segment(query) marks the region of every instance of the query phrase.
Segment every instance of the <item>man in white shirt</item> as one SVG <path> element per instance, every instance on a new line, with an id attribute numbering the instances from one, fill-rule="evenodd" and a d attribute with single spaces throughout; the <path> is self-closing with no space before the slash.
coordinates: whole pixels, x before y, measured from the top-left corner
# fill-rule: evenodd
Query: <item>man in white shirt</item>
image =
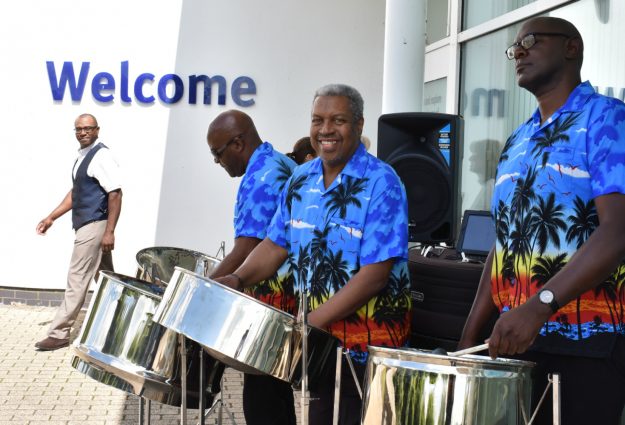
<path id="1" fill-rule="evenodd" d="M 99 128 L 96 118 L 90 114 L 82 114 L 75 121 L 75 135 L 80 145 L 79 154 L 72 171 L 73 186 L 58 206 L 45 218 L 38 223 L 35 231 L 43 236 L 56 219 L 71 210 L 73 227 L 76 234 L 64 298 L 49 328 L 47 337 L 35 344 L 36 349 L 44 351 L 54 350 L 68 346 L 71 328 L 84 302 L 89 285 L 95 274 L 101 270 L 113 270 L 112 253 L 115 242 L 114 231 L 120 214 L 122 193 L 119 167 L 109 149 L 98 141 Z"/>

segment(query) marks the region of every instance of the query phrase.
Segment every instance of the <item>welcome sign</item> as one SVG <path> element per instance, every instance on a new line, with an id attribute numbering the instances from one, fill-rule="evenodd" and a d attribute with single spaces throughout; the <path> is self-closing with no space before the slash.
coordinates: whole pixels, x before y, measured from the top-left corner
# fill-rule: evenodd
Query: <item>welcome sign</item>
<path id="1" fill-rule="evenodd" d="M 217 86 L 217 105 L 226 105 L 227 83 L 225 77 L 218 75 L 210 77 L 206 75 L 189 75 L 186 80 L 186 88 L 184 79 L 176 74 L 165 74 L 157 80 L 154 74 L 146 72 L 139 74 L 131 83 L 129 73 L 129 61 L 122 61 L 117 79 L 112 73 L 104 71 L 95 73 L 91 78 L 91 94 L 95 100 L 104 103 L 113 103 L 117 98 L 124 103 L 133 103 L 133 97 L 136 102 L 144 104 L 153 104 L 157 98 L 165 104 L 174 104 L 182 100 L 187 91 L 187 100 L 189 104 L 198 104 L 198 90 L 201 103 L 210 106 L 213 102 L 213 86 Z M 56 101 L 62 102 L 67 90 L 73 102 L 81 102 L 89 78 L 91 63 L 87 62 L 81 62 L 79 70 L 75 69 L 74 63 L 70 61 L 64 61 L 59 74 L 54 61 L 47 61 L 46 63 L 52 98 Z M 247 76 L 239 76 L 233 80 L 230 86 L 230 95 L 235 104 L 241 107 L 249 107 L 255 104 L 256 85 L 253 79 Z"/>

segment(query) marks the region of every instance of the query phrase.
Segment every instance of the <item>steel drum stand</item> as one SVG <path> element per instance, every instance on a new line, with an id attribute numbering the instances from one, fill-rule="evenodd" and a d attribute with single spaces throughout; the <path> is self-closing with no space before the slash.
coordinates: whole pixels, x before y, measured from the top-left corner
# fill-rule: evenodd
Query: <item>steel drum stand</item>
<path id="1" fill-rule="evenodd" d="M 224 408 L 233 425 L 237 425 L 233 415 L 228 408 L 223 402 L 222 395 L 213 404 L 206 412 L 205 409 L 204 373 L 204 361 L 203 363 L 204 350 L 200 347 L 199 360 L 200 364 L 199 377 L 199 425 L 204 425 L 207 417 L 218 407 L 218 424 L 222 425 L 222 416 Z M 178 334 L 181 357 L 181 399 L 180 424 L 186 424 L 187 416 L 187 364 L 186 341 L 184 335 Z M 223 375 L 221 381 L 223 385 Z M 223 393 L 223 387 L 221 392 Z"/>
<path id="2" fill-rule="evenodd" d="M 145 420 L 145 414 L 147 414 L 147 425 L 150 425 L 151 403 L 151 399 L 145 399 L 141 396 L 139 396 L 140 405 L 139 406 L 139 425 L 143 425 Z"/>
<path id="3" fill-rule="evenodd" d="M 199 355 L 199 363 L 200 367 L 199 374 L 200 374 L 199 381 L 199 402 L 200 420 L 199 425 L 205 425 L 205 419 L 211 415 L 213 411 L 218 408 L 218 424 L 221 425 L 223 418 L 223 410 L 225 410 L 229 417 L 233 425 L 237 425 L 233 414 L 223 402 L 223 384 L 224 376 L 221 377 L 220 384 L 221 391 L 218 399 L 214 401 L 212 406 L 205 412 L 204 389 L 204 363 L 203 359 L 204 351 L 200 346 Z M 225 258 L 225 241 L 221 241 L 220 247 L 215 256 L 218 259 L 221 253 L 221 259 Z M 186 370 L 186 362 L 184 365 Z"/>
<path id="4" fill-rule="evenodd" d="M 338 425 L 339 418 L 340 396 L 342 365 L 342 356 L 344 355 L 349 367 L 361 400 L 362 400 L 363 396 L 361 387 L 357 377 L 356 372 L 351 359 L 351 356 L 348 349 L 343 350 L 343 347 L 337 347 L 337 351 L 336 356 L 337 356 L 335 377 L 334 400 L 333 425 Z"/>
<path id="5" fill-rule="evenodd" d="M 300 322 L 302 330 L 302 345 L 301 368 L 302 373 L 301 386 L 301 400 L 300 404 L 301 412 L 301 425 L 308 425 L 309 402 L 311 399 L 308 388 L 307 351 L 308 342 L 307 307 L 307 292 L 303 283 L 301 288 L 302 298 L 299 308 L 298 321 Z M 337 357 L 335 383 L 334 415 L 333 424 L 337 425 L 339 408 L 342 359 L 342 355 L 344 354 L 349 366 L 361 399 L 362 399 L 362 392 L 348 349 L 343 351 L 342 347 L 337 347 Z"/>
<path id="6" fill-rule="evenodd" d="M 200 391 L 199 397 L 200 411 L 200 420 L 199 425 L 205 425 L 205 419 L 209 417 L 217 408 L 218 416 L 217 424 L 221 425 L 223 418 L 223 410 L 225 410 L 230 419 L 230 420 L 233 425 L 237 425 L 233 414 L 223 402 L 223 393 L 224 389 L 223 382 L 224 379 L 222 374 L 220 382 L 221 391 L 218 399 L 214 401 L 212 406 L 206 411 L 204 411 L 204 391 Z M 204 352 L 203 348 L 200 348 L 199 358 L 200 362 L 200 380 L 199 385 L 201 390 L 204 386 L 204 370 L 203 360 Z"/>
<path id="7" fill-rule="evenodd" d="M 310 397 L 308 388 L 307 353 L 308 340 L 307 321 L 307 290 L 304 282 L 302 282 L 301 289 L 302 297 L 299 308 L 298 320 L 301 324 L 302 340 L 301 369 L 301 400 L 300 404 L 301 414 L 301 425 L 308 425 L 308 417 Z"/>
<path id="8" fill-rule="evenodd" d="M 560 386 L 560 375 L 556 373 L 548 375 L 548 383 L 540 399 L 532 416 L 528 423 L 525 413 L 524 409 L 522 409 L 522 413 L 524 418 L 524 422 L 528 425 L 532 425 L 533 422 L 541 406 L 548 391 L 550 386 L 552 386 L 553 398 L 552 414 L 553 416 L 553 425 L 561 425 L 561 409 Z"/>

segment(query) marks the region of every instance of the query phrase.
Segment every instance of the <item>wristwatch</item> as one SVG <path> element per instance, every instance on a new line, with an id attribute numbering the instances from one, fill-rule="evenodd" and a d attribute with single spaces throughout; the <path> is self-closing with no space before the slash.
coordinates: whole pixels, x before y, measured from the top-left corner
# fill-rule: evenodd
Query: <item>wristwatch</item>
<path id="1" fill-rule="evenodd" d="M 560 307 L 558 303 L 555 299 L 554 293 L 551 290 L 547 289 L 542 289 L 538 294 L 540 302 L 549 306 L 554 314 L 558 311 Z"/>

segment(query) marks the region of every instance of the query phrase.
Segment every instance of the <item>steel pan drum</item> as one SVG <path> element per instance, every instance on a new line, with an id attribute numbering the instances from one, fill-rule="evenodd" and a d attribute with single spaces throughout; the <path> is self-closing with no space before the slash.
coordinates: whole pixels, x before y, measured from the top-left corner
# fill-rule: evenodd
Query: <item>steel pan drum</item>
<path id="1" fill-rule="evenodd" d="M 220 262 L 219 260 L 199 252 L 180 248 L 170 247 L 162 247 L 159 246 L 142 249 L 136 255 L 136 260 L 138 265 L 137 278 L 151 282 L 165 287 L 170 280 L 176 266 L 189 270 L 204 276 L 209 276 Z"/>
<path id="2" fill-rule="evenodd" d="M 207 276 L 219 265 L 221 260 L 196 251 L 173 247 L 156 246 L 142 249 L 136 255 L 138 268 L 136 273 L 137 277 L 165 288 L 170 280 L 176 266 Z M 204 382 L 206 390 L 210 395 L 205 399 L 210 403 L 214 395 L 220 392 L 220 383 L 225 366 L 204 353 Z M 196 391 L 199 387 L 199 354 L 202 349 L 195 341 L 186 341 L 187 353 L 187 388 Z M 177 335 L 172 331 L 168 330 L 164 333 L 169 343 L 174 345 L 178 343 Z M 178 363 L 180 358 L 179 350 L 175 350 L 174 354 Z M 176 382 L 176 386 L 180 386 L 180 382 Z"/>
<path id="3" fill-rule="evenodd" d="M 179 405 L 181 400 L 180 354 L 177 334 L 153 322 L 152 317 L 162 297 L 163 289 L 157 285 L 131 277 L 109 272 L 101 272 L 97 292 L 93 297 L 84 321 L 79 338 L 72 345 L 73 357 L 71 366 L 102 383 L 156 401 L 172 405 Z M 199 393 L 198 356 L 188 353 L 188 406 L 195 409 L 198 405 Z M 208 364 L 204 381 L 209 383 L 205 398 L 207 405 L 211 404 L 215 395 L 219 390 L 219 377 L 213 376 L 220 370 Z M 216 364 L 214 359 L 207 360 Z"/>
<path id="4" fill-rule="evenodd" d="M 469 355 L 454 357 L 434 354 L 424 351 L 408 349 L 393 349 L 369 346 L 369 357 L 366 373 L 362 416 L 364 425 L 394 424 L 401 425 L 515 425 L 526 424 L 524 417 L 530 419 L 531 373 L 534 363 L 507 359 L 492 360 L 488 357 Z"/>
<path id="5" fill-rule="evenodd" d="M 297 333 L 295 317 L 263 303 L 245 294 L 234 290 L 202 276 L 177 267 L 154 317 L 155 321 L 199 343 L 216 359 L 242 372 L 253 374 L 267 374 L 287 382 L 299 381 L 297 368 L 301 353 L 296 337 Z M 324 331 L 310 327 L 313 343 L 309 344 L 308 357 L 309 382 L 311 386 L 334 364 L 338 340 Z"/>

